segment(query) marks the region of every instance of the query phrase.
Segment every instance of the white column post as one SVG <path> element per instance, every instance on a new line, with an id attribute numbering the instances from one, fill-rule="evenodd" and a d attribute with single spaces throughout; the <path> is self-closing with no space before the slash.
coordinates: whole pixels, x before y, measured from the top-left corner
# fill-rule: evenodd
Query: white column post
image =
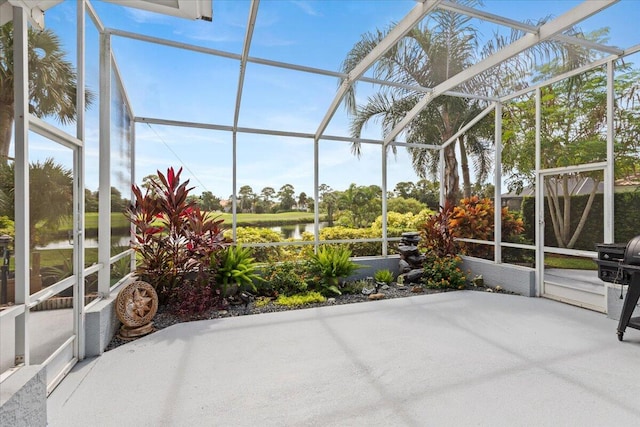
<path id="1" fill-rule="evenodd" d="M 319 246 L 319 202 L 319 158 L 319 139 L 314 137 L 314 205 L 314 252 L 317 253 Z"/>
<path id="2" fill-rule="evenodd" d="M 80 361 L 84 358 L 84 344 L 85 340 L 84 321 L 84 297 L 85 293 L 84 282 L 84 263 L 85 197 L 84 193 L 85 181 L 85 58 L 85 0 L 79 0 L 77 4 L 77 87 L 76 110 L 77 119 L 76 126 L 76 138 L 82 142 L 82 146 L 74 149 L 74 180 L 76 184 L 74 188 L 74 272 L 76 279 L 74 294 L 74 325 L 76 338 L 75 353 Z"/>
<path id="3" fill-rule="evenodd" d="M 382 256 L 388 256 L 387 220 L 387 147 L 383 144 L 381 145 L 382 153 L 381 151 L 382 167 Z"/>
<path id="4" fill-rule="evenodd" d="M 233 131 L 232 136 L 232 202 L 232 239 L 235 244 L 237 237 L 237 131 Z"/>
<path id="5" fill-rule="evenodd" d="M 439 174 L 440 186 L 439 203 L 441 207 L 445 207 L 445 201 L 446 195 L 444 189 L 445 171 L 445 167 L 444 148 L 440 148 L 439 153 Z"/>
<path id="6" fill-rule="evenodd" d="M 535 216 L 536 232 L 535 236 L 536 256 L 536 296 L 541 296 L 544 292 L 544 232 L 545 228 L 544 217 L 544 195 L 543 178 L 540 173 L 541 165 L 541 139 L 540 135 L 541 123 L 541 89 L 537 88 L 535 92 L 535 169 L 536 173 L 535 182 Z"/>
<path id="7" fill-rule="evenodd" d="M 603 196 L 604 200 L 604 243 L 613 243 L 615 238 L 614 208 L 615 204 L 615 160 L 614 144 L 615 132 L 614 125 L 615 101 L 614 84 L 615 72 L 613 60 L 607 63 L 607 146 L 606 150 L 607 156 L 606 160 L 607 164 L 604 173 L 604 192 Z"/>
<path id="8" fill-rule="evenodd" d="M 13 7 L 14 43 L 14 84 L 15 150 L 14 154 L 15 178 L 15 187 L 14 191 L 15 203 L 15 304 L 28 304 L 30 299 L 30 233 L 29 224 L 30 208 L 29 161 L 28 138 L 29 121 L 28 98 L 29 94 L 28 73 L 28 26 L 26 12 L 20 7 Z M 29 332 L 28 323 L 30 310 L 25 305 L 25 312 L 16 317 L 15 342 L 15 363 L 29 365 Z"/>
<path id="9" fill-rule="evenodd" d="M 100 33 L 100 83 L 99 87 L 100 99 L 99 112 L 100 116 L 99 145 L 99 212 L 98 247 L 98 259 L 101 267 L 98 273 L 98 290 L 101 297 L 107 298 L 110 291 L 110 245 L 111 233 L 110 172 L 111 142 L 110 144 L 111 112 L 111 36 L 107 33 Z"/>
<path id="10" fill-rule="evenodd" d="M 502 248 L 501 244 L 502 236 L 502 208 L 501 203 L 502 181 L 501 167 L 502 161 L 502 104 L 498 101 L 495 105 L 495 141 L 494 184 L 495 188 L 494 199 L 494 263 L 502 263 Z"/>

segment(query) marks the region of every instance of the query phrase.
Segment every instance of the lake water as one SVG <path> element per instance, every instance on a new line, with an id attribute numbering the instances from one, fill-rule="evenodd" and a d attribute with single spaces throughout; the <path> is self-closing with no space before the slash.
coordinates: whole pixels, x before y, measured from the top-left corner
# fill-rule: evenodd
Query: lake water
<path id="1" fill-rule="evenodd" d="M 309 224 L 295 224 L 289 225 L 268 227 L 268 228 L 281 234 L 284 239 L 291 239 L 300 240 L 303 232 L 314 233 L 314 223 Z M 72 246 L 67 239 L 51 242 L 44 246 L 37 246 L 36 249 L 41 250 L 72 249 Z M 124 236 L 122 237 L 112 239 L 112 246 L 129 246 L 130 240 L 130 236 Z M 85 248 L 98 248 L 98 238 L 91 238 L 89 239 L 85 239 Z M 327 226 L 328 222 L 321 222 L 319 225 L 321 229 Z"/>
<path id="2" fill-rule="evenodd" d="M 269 227 L 270 229 L 280 233 L 285 239 L 291 238 L 295 240 L 300 240 L 303 232 L 314 233 L 314 223 L 309 223 L 307 224 L 298 224 L 281 226 Z M 327 226 L 328 222 L 319 222 L 319 228 L 321 229 Z"/>

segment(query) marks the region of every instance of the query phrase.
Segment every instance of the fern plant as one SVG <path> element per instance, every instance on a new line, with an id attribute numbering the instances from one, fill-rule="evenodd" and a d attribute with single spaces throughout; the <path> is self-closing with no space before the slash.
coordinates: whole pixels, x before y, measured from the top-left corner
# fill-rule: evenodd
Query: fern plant
<path id="1" fill-rule="evenodd" d="M 256 287 L 254 282 L 264 280 L 256 272 L 256 263 L 252 255 L 251 249 L 239 245 L 235 246 L 231 246 L 222 251 L 219 259 L 215 256 L 211 257 L 212 267 L 217 267 L 216 279 L 218 284 L 222 285 L 224 294 L 230 285 L 237 284 L 239 288 L 247 287 L 256 292 Z"/>
<path id="2" fill-rule="evenodd" d="M 340 296 L 341 292 L 339 288 L 340 278 L 349 276 L 360 267 L 350 260 L 351 251 L 343 247 L 321 246 L 317 253 L 312 255 L 310 261 L 312 272 L 319 277 L 320 292 L 323 294 L 336 294 Z"/>

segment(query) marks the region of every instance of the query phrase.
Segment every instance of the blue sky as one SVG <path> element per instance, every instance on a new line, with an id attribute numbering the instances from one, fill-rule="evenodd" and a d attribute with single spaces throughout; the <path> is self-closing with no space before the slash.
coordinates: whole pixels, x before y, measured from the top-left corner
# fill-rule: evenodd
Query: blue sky
<path id="1" fill-rule="evenodd" d="M 112 40 L 115 53 L 136 116 L 232 125 L 239 68 L 237 61 L 116 37 Z M 337 71 L 347 52 L 364 32 L 387 27 L 391 22 L 400 20 L 415 4 L 414 0 L 306 1 L 263 0 L 260 5 L 250 56 Z M 247 68 L 239 126 L 314 133 L 334 96 L 338 83 L 335 78 L 291 71 L 250 63 Z M 232 135 L 226 132 L 137 124 L 137 182 L 146 175 L 170 166 L 185 167 L 184 177 L 191 178 L 197 193 L 208 190 L 221 197 L 228 197 L 232 192 Z M 241 53 L 249 7 L 249 1 L 214 0 L 214 22 L 190 21 L 95 1 L 94 6 L 106 26 L 235 53 Z M 287 183 L 293 184 L 297 192 L 313 193 L 313 142 L 307 139 L 238 134 L 238 187 L 249 184 L 256 193 L 268 185 L 277 189 Z M 381 147 L 364 145 L 361 159 L 354 158 L 347 143 L 322 141 L 320 148 L 320 181 L 342 191 L 353 181 L 359 185 L 381 184 Z M 612 27 L 610 44 L 627 47 L 640 42 L 636 21 L 640 13 L 640 0 L 624 0 L 600 15 L 584 22 L 581 27 L 587 31 L 606 26 Z M 580 2 L 539 0 L 535 1 L 485 1 L 483 9 L 519 20 L 558 16 Z M 68 52 L 75 53 L 75 32 L 70 30 L 75 19 L 75 2 L 67 1 L 47 11 L 46 24 L 60 35 Z M 87 113 L 87 188 L 97 188 L 97 108 L 96 104 Z M 397 181 L 418 180 L 404 151 L 401 147 L 396 159 L 390 157 L 388 188 L 393 189 Z M 87 46 L 87 84 L 97 93 L 97 31 L 89 27 Z M 37 159 L 53 155 L 63 163 L 70 164 L 70 153 L 33 138 L 30 157 Z M 326 134 L 348 136 L 349 118 L 341 107 L 327 129 Z M 359 84 L 358 99 L 364 101 L 376 88 L 368 84 Z M 483 38 L 490 38 L 497 27 L 478 23 Z M 380 138 L 380 129 L 371 124 L 364 137 Z M 128 185 L 123 181 L 113 183 L 126 193 Z"/>

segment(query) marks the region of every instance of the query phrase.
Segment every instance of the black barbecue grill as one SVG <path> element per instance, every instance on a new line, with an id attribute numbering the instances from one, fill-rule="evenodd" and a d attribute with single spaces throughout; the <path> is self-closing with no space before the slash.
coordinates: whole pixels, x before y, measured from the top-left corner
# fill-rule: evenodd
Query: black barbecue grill
<path id="1" fill-rule="evenodd" d="M 636 236 L 630 240 L 627 244 L 597 244 L 598 258 L 597 260 L 599 276 L 601 280 L 622 285 L 628 285 L 628 291 L 624 301 L 617 331 L 618 338 L 621 342 L 627 326 L 636 329 L 640 329 L 640 317 L 631 318 L 640 296 L 640 236 Z"/>

